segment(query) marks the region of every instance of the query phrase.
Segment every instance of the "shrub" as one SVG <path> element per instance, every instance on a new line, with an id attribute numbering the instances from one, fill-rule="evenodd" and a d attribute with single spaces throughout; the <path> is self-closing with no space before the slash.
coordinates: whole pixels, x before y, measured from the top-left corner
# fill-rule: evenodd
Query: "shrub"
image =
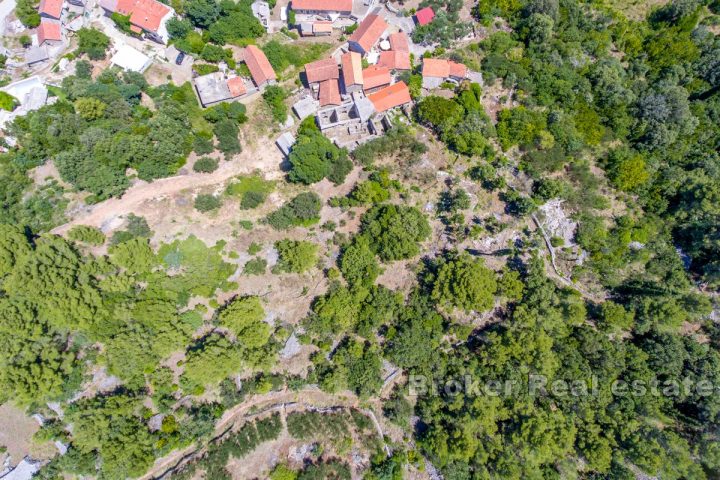
<path id="1" fill-rule="evenodd" d="M 257 257 L 250 260 L 244 265 L 243 272 L 246 275 L 260 275 L 265 273 L 267 266 L 267 261 L 262 258 Z"/>
<path id="2" fill-rule="evenodd" d="M 110 43 L 110 38 L 102 32 L 93 28 L 82 28 L 77 32 L 78 40 L 78 52 L 81 54 L 87 54 L 91 60 L 101 60 L 105 58 L 106 51 Z"/>
<path id="3" fill-rule="evenodd" d="M 267 87 L 263 93 L 263 98 L 270 108 L 274 120 L 279 123 L 284 123 L 288 116 L 288 108 L 284 101 L 288 96 L 288 92 L 283 88 L 277 85 L 271 85 Z"/>
<path id="4" fill-rule="evenodd" d="M 209 194 L 201 194 L 196 197 L 194 204 L 195 209 L 201 212 L 206 212 L 217 209 L 221 206 L 222 202 L 219 198 Z"/>
<path id="5" fill-rule="evenodd" d="M 102 231 L 94 227 L 83 225 L 79 225 L 72 228 L 68 233 L 68 237 L 73 240 L 80 242 L 98 246 L 104 244 L 106 238 Z"/>
<path id="6" fill-rule="evenodd" d="M 287 240 L 275 241 L 275 246 L 279 255 L 279 260 L 273 271 L 275 272 L 298 273 L 302 273 L 313 267 L 317 262 L 318 246 L 312 242 Z"/>
<path id="7" fill-rule="evenodd" d="M 17 106 L 19 102 L 11 95 L 5 92 L 0 92 L 0 109 L 7 111 L 13 111 Z"/>
<path id="8" fill-rule="evenodd" d="M 39 26 L 41 20 L 34 1 L 32 0 L 18 0 L 15 9 L 15 14 L 22 24 L 29 28 L 34 28 Z"/>
<path id="9" fill-rule="evenodd" d="M 241 209 L 252 209 L 257 207 L 261 205 L 265 201 L 266 197 L 263 192 L 254 191 L 250 191 L 245 193 L 242 198 L 241 203 Z"/>
<path id="10" fill-rule="evenodd" d="M 210 173 L 215 171 L 218 167 L 218 160 L 208 157 L 205 157 L 197 159 L 193 166 L 193 170 L 196 172 L 205 173 Z"/>
<path id="11" fill-rule="evenodd" d="M 215 135 L 218 140 L 218 149 L 227 155 L 240 153 L 242 150 L 238 137 L 239 131 L 237 124 L 231 120 L 223 120 L 218 122 L 214 126 L 214 131 Z"/>
<path id="12" fill-rule="evenodd" d="M 219 67 L 214 64 L 208 64 L 194 63 L 192 69 L 200 76 L 205 75 L 219 71 Z"/>
<path id="13" fill-rule="evenodd" d="M 319 214 L 321 207 L 321 200 L 318 195 L 312 192 L 305 192 L 298 195 L 285 205 L 276 211 L 270 214 L 267 219 L 269 224 L 277 229 L 286 229 L 295 226 L 306 226 L 314 223 L 319 220 Z"/>

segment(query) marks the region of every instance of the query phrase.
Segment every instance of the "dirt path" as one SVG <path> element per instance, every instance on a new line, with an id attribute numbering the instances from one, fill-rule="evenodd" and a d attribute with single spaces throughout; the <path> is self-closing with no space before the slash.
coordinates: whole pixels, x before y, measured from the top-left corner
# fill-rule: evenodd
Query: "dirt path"
<path id="1" fill-rule="evenodd" d="M 156 180 L 150 183 L 144 182 L 139 183 L 128 189 L 122 197 L 109 199 L 93 206 L 88 213 L 81 213 L 69 222 L 53 229 L 52 233 L 63 234 L 73 226 L 80 224 L 94 226 L 100 228 L 117 217 L 134 212 L 138 206 L 147 201 L 174 195 L 182 190 L 191 189 L 222 183 L 238 175 L 260 170 L 266 178 L 279 178 L 283 175 L 280 166 L 283 157 L 270 139 L 266 139 L 254 148 L 244 151 L 229 161 L 221 161 L 219 167 L 215 172 L 207 174 L 192 172 L 182 175 Z"/>
<path id="2" fill-rule="evenodd" d="M 359 406 L 357 397 L 351 394 L 343 395 L 333 395 L 317 390 L 287 391 L 283 390 L 257 396 L 226 411 L 216 426 L 216 438 L 221 436 L 231 428 L 234 422 L 248 414 L 252 408 L 270 404 L 274 406 L 267 410 L 274 409 L 277 404 L 294 403 L 313 408 L 328 407 L 342 407 L 346 408 Z M 146 474 L 142 476 L 139 480 L 148 480 L 162 478 L 203 447 L 192 445 L 184 449 L 173 452 L 168 456 L 157 461 Z"/>

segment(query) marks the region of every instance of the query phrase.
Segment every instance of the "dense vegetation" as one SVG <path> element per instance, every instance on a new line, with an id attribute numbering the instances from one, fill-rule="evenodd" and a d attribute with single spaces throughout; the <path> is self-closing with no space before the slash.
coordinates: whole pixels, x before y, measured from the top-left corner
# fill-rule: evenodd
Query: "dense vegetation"
<path id="1" fill-rule="evenodd" d="M 64 82 L 57 102 L 16 120 L 9 130 L 19 143 L 0 156 L 0 348 L 0 402 L 11 400 L 48 420 L 35 439 L 62 441 L 69 449 L 40 471 L 42 477 L 128 478 L 143 475 L 158 457 L 196 442 L 197 454 L 170 474 L 177 478 L 230 478 L 226 465 L 283 434 L 308 450 L 302 462 L 280 461 L 264 474 L 275 480 L 340 478 L 397 479 L 433 465 L 446 479 L 635 478 L 639 473 L 665 479 L 711 479 L 720 477 L 720 405 L 715 390 L 720 383 L 720 330 L 716 319 L 720 264 L 720 39 L 704 25 L 717 21 L 718 3 L 676 0 L 652 10 L 645 20 L 630 20 L 606 6 L 566 0 L 478 1 L 472 13 L 488 35 L 450 52 L 454 39 L 468 31 L 459 19 L 462 2 L 423 2 L 439 12 L 434 24 L 416 30 L 414 39 L 438 46 L 430 55 L 449 57 L 480 69 L 486 84 L 447 85 L 417 101 L 412 120 L 353 151 L 352 158 L 363 167 L 358 181 L 326 204 L 311 188 L 323 179 L 342 185 L 354 164 L 309 122 L 302 122 L 278 207 L 263 206 L 276 184 L 255 174 L 233 179 L 223 195 L 239 199 L 241 214 L 255 215 L 257 230 L 271 237 L 230 252 L 224 240 L 211 247 L 192 235 L 155 241 L 146 220 L 132 215 L 111 235 L 89 226 L 75 226 L 63 237 L 42 232 L 61 222 L 66 202 L 59 184 L 34 185 L 26 173 L 51 159 L 65 181 L 95 201 L 124 193 L 133 175 L 149 180 L 174 173 L 192 150 L 205 156 L 217 148 L 229 156 L 240 151 L 239 125 L 247 120 L 244 106 L 235 102 L 200 111 L 189 86 L 150 88 L 141 76 L 108 70 L 92 81 L 86 63 Z M 259 36 L 247 2 L 177 1 L 182 18 L 170 24 L 175 43 L 196 43 L 195 52 L 218 61 L 226 54 L 220 46 Z M 363 406 L 404 434 L 381 437 L 364 411 L 339 406 L 321 412 L 298 400 L 283 421 L 269 410 L 220 432 L 217 423 L 224 412 L 256 394 L 299 392 L 309 384 L 315 394 Z M 261 293 L 244 294 L 237 283 L 267 280 L 273 274 L 279 283 L 298 281 L 297 296 L 311 306 L 297 324 L 287 322 Z M 545 238 L 538 228 L 544 205 L 556 199 L 574 223 L 570 236 Z M 299 340 L 310 366 L 298 376 L 280 374 L 279 353 L 291 335 Z M 276 69 L 293 66 L 302 55 L 277 41 L 264 46 Z M 198 194 L 195 208 L 207 212 L 218 209 L 224 197 Z M 265 99 L 280 122 L 283 92 L 271 89 Z M 113 376 L 117 382 L 95 394 L 97 372 Z M 220 162 L 202 156 L 195 164 L 198 172 L 212 172 Z M 46 407 L 49 401 L 63 402 L 63 416 Z M 324 275 L 315 285 L 301 282 Z"/>
<path id="2" fill-rule="evenodd" d="M 20 195 L 23 189 L 21 173 L 50 159 L 54 161 L 63 179 L 78 189 L 89 192 L 91 202 L 122 194 L 129 185 L 128 169 L 134 169 L 140 178 L 150 180 L 171 175 L 183 164 L 187 155 L 193 148 L 194 137 L 212 129 L 207 121 L 201 116 L 189 84 L 182 87 L 167 86 L 155 89 L 149 87 L 142 75 L 131 72 L 120 74 L 115 70 L 106 70 L 95 80 L 85 77 L 72 76 L 63 80 L 64 99 L 19 118 L 12 124 L 10 131 L 18 139 L 18 147 L 7 156 L 5 175 L 20 175 L 19 180 L 3 182 L 6 198 Z M 228 152 L 240 151 L 237 135 L 237 123 L 245 121 L 244 109 L 237 112 L 235 107 L 207 111 L 204 116 L 214 123 L 221 150 Z M 156 104 L 153 110 L 140 103 L 142 93 L 148 93 Z M 5 203 L 7 209 L 17 208 L 20 200 Z M 229 134 L 217 127 L 226 123 L 229 127 Z"/>

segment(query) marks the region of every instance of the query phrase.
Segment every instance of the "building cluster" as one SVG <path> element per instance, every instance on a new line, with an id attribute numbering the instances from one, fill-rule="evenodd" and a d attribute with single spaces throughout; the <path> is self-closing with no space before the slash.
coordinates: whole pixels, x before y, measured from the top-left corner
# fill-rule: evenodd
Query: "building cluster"
<path id="1" fill-rule="evenodd" d="M 159 43 L 166 44 L 169 39 L 169 34 L 167 30 L 166 24 L 175 14 L 174 10 L 169 6 L 156 0 L 100 0 L 99 4 L 107 15 L 118 14 L 129 18 L 130 30 L 137 35 L 150 39 Z"/>
<path id="2" fill-rule="evenodd" d="M 350 149 L 382 133 L 390 124 L 388 115 L 396 109 L 407 113 L 412 101 L 408 85 L 398 77 L 412 68 L 410 40 L 406 32 L 400 31 L 389 33 L 390 27 L 383 17 L 376 12 L 367 15 L 348 39 L 347 46 L 338 57 L 325 58 L 305 65 L 304 74 L 309 93 L 292 107 L 301 119 L 314 114 L 321 130 L 338 145 Z M 429 89 L 436 88 L 446 81 L 457 83 L 467 77 L 468 71 L 464 65 L 448 60 L 424 59 L 422 67 L 423 86 Z M 429 7 L 418 12 L 417 22 L 426 24 L 432 20 L 434 13 Z M 317 12 L 318 5 L 326 5 L 318 0 L 312 0 L 315 10 L 311 9 L 306 2 L 304 12 Z M 347 7 L 339 7 L 334 2 L 335 13 L 347 12 Z M 293 1 L 293 9 L 298 7 Z"/>
<path id="3" fill-rule="evenodd" d="M 235 74 L 227 74 L 221 71 L 197 77 L 194 79 L 196 91 L 204 108 L 223 102 L 241 99 L 263 90 L 268 85 L 276 84 L 277 76 L 263 51 L 254 45 L 249 45 L 243 51 L 242 60 L 246 65 L 250 74 L 250 80 Z"/>
<path id="4" fill-rule="evenodd" d="M 25 55 L 26 65 L 31 66 L 46 62 L 50 59 L 52 50 L 65 45 L 66 31 L 76 31 L 84 25 L 84 15 L 85 9 L 84 0 L 41 0 L 38 6 L 38 11 L 40 18 L 40 23 L 34 35 L 33 46 L 26 51 Z"/>

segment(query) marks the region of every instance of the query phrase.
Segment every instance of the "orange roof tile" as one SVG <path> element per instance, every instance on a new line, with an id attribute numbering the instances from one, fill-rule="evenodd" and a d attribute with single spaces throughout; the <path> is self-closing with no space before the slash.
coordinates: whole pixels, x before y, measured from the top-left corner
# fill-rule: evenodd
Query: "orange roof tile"
<path id="1" fill-rule="evenodd" d="M 377 112 L 383 112 L 392 108 L 411 102 L 411 99 L 408 86 L 402 81 L 386 87 L 375 93 L 368 95 L 368 99 L 372 102 Z"/>
<path id="2" fill-rule="evenodd" d="M 332 22 L 328 21 L 317 21 L 313 23 L 313 32 L 316 33 L 320 32 L 321 33 L 332 32 Z"/>
<path id="3" fill-rule="evenodd" d="M 432 21 L 435 16 L 435 13 L 431 7 L 426 7 L 417 11 L 415 15 L 418 24 L 422 26 L 428 24 Z"/>
<path id="4" fill-rule="evenodd" d="M 380 53 L 378 64 L 391 70 L 411 70 L 410 56 L 408 52 L 398 51 L 390 50 L 392 51 L 385 51 Z"/>
<path id="5" fill-rule="evenodd" d="M 319 60 L 305 65 L 305 71 L 308 83 L 315 83 L 324 81 L 330 79 L 339 79 L 339 70 L 336 61 L 332 58 L 327 58 L 325 59 Z"/>
<path id="6" fill-rule="evenodd" d="M 467 74 L 467 68 L 464 64 L 456 63 L 458 62 L 449 61 L 450 72 L 450 76 L 455 77 L 461 78 L 465 78 Z"/>
<path id="7" fill-rule="evenodd" d="M 389 69 L 381 66 L 371 66 L 363 70 L 363 89 L 367 90 L 390 84 L 391 78 Z"/>
<path id="8" fill-rule="evenodd" d="M 63 0 L 41 0 L 38 8 L 38 12 L 55 18 L 60 19 L 62 11 L 63 4 Z"/>
<path id="9" fill-rule="evenodd" d="M 244 51 L 244 60 L 249 70 L 254 82 L 258 87 L 271 80 L 276 80 L 276 75 L 264 52 L 254 45 L 248 45 Z"/>
<path id="10" fill-rule="evenodd" d="M 240 77 L 235 77 L 227 80 L 227 85 L 233 98 L 243 95 L 247 92 L 243 79 Z"/>
<path id="11" fill-rule="evenodd" d="M 422 75 L 425 77 L 440 77 L 444 78 L 449 76 L 449 65 L 447 60 L 439 59 L 427 58 L 423 59 Z"/>
<path id="12" fill-rule="evenodd" d="M 319 102 L 320 106 L 335 105 L 340 105 L 342 101 L 341 100 L 338 81 L 335 79 L 328 79 L 320 83 L 319 92 Z"/>
<path id="13" fill-rule="evenodd" d="M 41 47 L 45 41 L 62 41 L 61 29 L 60 24 L 50 21 L 41 21 L 37 31 L 38 43 Z"/>
<path id="14" fill-rule="evenodd" d="M 158 32 L 162 20 L 171 10 L 169 7 L 155 0 L 118 0 L 115 5 L 113 11 L 123 15 L 130 15 L 130 23 L 144 30 L 152 32 Z"/>
<path id="15" fill-rule="evenodd" d="M 292 0 L 291 5 L 292 10 L 318 11 L 323 12 L 346 12 L 350 13 L 352 10 L 353 0 Z"/>
<path id="16" fill-rule="evenodd" d="M 362 63 L 360 54 L 356 52 L 349 52 L 342 55 L 341 58 L 344 86 L 347 88 L 353 85 L 363 85 Z"/>
<path id="17" fill-rule="evenodd" d="M 374 14 L 370 14 L 360 23 L 358 27 L 348 40 L 357 43 L 365 52 L 369 51 L 382 35 L 388 26 L 382 17 Z"/>
<path id="18" fill-rule="evenodd" d="M 130 28 L 131 31 L 140 34 L 138 33 L 142 33 L 143 29 L 138 26 L 134 25 L 131 25 Z"/>
<path id="19" fill-rule="evenodd" d="M 465 65 L 455 62 L 443 59 L 437 59 L 427 58 L 423 60 L 422 76 L 427 77 L 437 77 L 444 78 L 453 77 L 464 78 L 467 73 L 467 68 Z"/>
<path id="20" fill-rule="evenodd" d="M 405 52 L 409 52 L 409 41 L 407 35 L 403 32 L 398 32 L 389 35 L 388 39 L 391 46 L 391 50 Z"/>

